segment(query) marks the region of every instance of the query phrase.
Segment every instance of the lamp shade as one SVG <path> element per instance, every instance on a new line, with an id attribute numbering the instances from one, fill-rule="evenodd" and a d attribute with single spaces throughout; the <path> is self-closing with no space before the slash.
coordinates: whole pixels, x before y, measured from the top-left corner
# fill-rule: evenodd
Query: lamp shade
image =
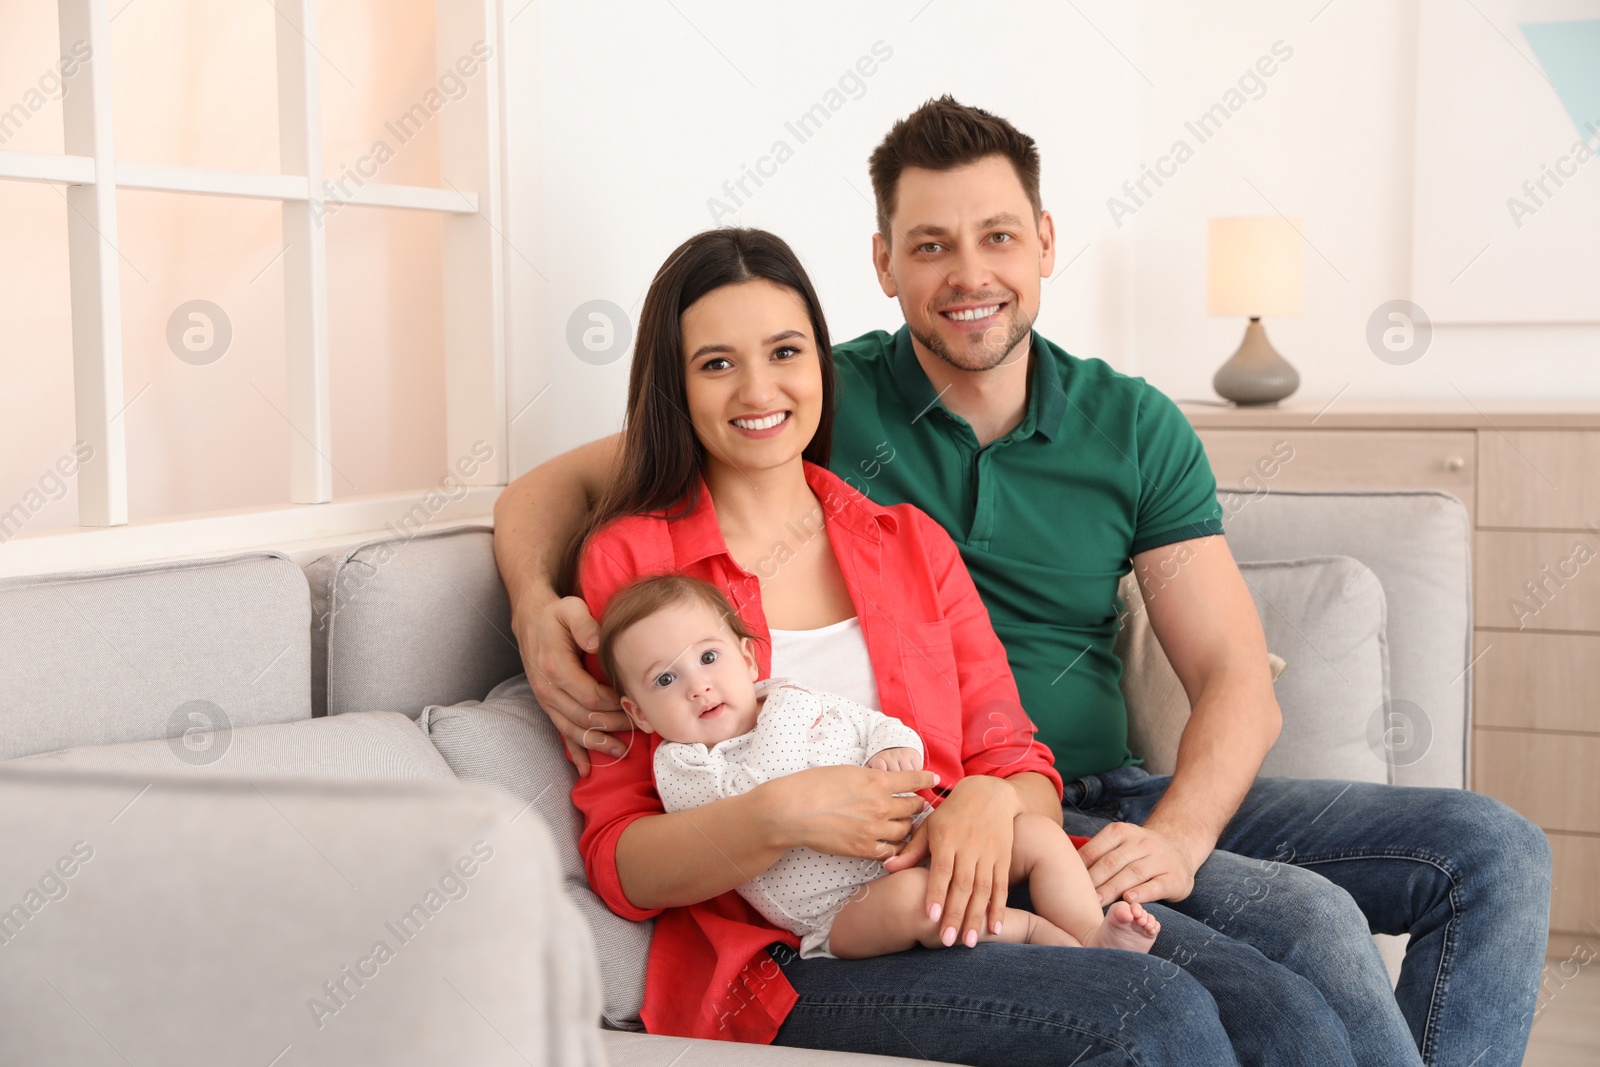
<path id="1" fill-rule="evenodd" d="M 1216 315 L 1257 317 L 1299 315 L 1302 310 L 1304 275 L 1304 253 L 1299 220 L 1279 216 L 1212 218 L 1208 225 L 1208 314 Z"/>

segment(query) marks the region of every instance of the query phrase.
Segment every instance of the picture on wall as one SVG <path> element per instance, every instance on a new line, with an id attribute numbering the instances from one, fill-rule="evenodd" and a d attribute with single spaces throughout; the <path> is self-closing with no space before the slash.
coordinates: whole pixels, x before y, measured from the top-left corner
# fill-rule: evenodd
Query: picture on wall
<path id="1" fill-rule="evenodd" d="M 1421 0 L 1419 11 L 1414 187 L 1413 298 L 1436 323 L 1600 322 L 1600 0 Z"/>

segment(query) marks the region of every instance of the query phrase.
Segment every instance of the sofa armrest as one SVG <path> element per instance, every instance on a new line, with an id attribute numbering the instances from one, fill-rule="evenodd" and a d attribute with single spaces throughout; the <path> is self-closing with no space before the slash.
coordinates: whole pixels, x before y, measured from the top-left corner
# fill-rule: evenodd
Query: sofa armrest
<path id="1" fill-rule="evenodd" d="M 454 783 L 262 782 L 158 778 L 14 767 L 0 768 L 0 903 L 0 936 L 7 965 L 0 969 L 0 1063 L 269 1063 L 292 1047 L 294 1063 L 604 1063 L 598 1037 L 599 987 L 587 931 L 558 885 L 549 834 L 538 819 L 516 819 L 519 806 L 497 791 Z"/>

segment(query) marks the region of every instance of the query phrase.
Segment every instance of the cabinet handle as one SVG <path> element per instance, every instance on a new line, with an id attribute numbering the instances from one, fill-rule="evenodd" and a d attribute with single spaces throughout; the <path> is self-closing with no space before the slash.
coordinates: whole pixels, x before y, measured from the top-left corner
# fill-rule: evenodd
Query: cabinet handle
<path id="1" fill-rule="evenodd" d="M 1446 464 L 1447 469 L 1453 471 L 1459 471 L 1463 469 L 1465 465 L 1464 457 L 1458 456 L 1447 457 Z"/>

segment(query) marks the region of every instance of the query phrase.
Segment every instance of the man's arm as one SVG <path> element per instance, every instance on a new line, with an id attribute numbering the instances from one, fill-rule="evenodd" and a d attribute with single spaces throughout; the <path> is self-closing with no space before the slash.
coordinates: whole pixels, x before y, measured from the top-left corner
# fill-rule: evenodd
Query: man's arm
<path id="1" fill-rule="evenodd" d="M 1081 852 L 1104 904 L 1121 897 L 1141 902 L 1184 899 L 1192 889 L 1193 877 L 1242 801 L 1281 729 L 1281 714 L 1272 688 L 1264 635 L 1249 590 L 1223 537 L 1213 536 L 1174 543 L 1133 557 L 1153 630 L 1188 696 L 1193 711 L 1182 735 L 1171 784 L 1142 827 L 1118 822 L 1105 828 Z"/>
<path id="2" fill-rule="evenodd" d="M 513 629 L 532 688 L 541 705 L 567 741 L 567 748 L 582 775 L 590 769 L 586 748 L 602 749 L 620 757 L 624 746 L 610 734 L 628 727 L 612 689 L 598 685 L 582 666 L 581 653 L 596 648 L 599 630 L 581 598 L 560 598 L 556 586 L 565 549 L 586 520 L 593 503 L 610 484 L 620 449 L 620 434 L 614 434 L 562 454 L 521 476 L 505 488 L 494 506 L 494 553 L 511 604 Z"/>

